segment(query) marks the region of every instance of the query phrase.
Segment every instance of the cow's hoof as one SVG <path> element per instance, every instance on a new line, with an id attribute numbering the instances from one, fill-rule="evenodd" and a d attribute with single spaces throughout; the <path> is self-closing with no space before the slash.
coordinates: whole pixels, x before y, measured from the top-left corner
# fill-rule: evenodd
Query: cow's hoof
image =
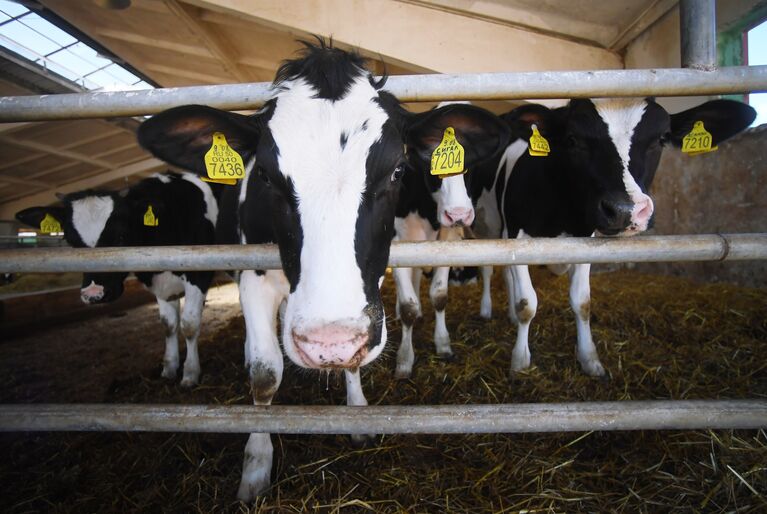
<path id="1" fill-rule="evenodd" d="M 265 480 L 259 480 L 249 483 L 242 481 L 240 483 L 237 494 L 237 499 L 246 503 L 252 503 L 258 496 L 263 494 L 270 486 L 270 479 L 266 478 Z"/>
<path id="2" fill-rule="evenodd" d="M 163 367 L 162 373 L 161 374 L 162 378 L 169 379 L 175 379 L 177 374 L 177 368 Z"/>
<path id="3" fill-rule="evenodd" d="M 457 359 L 456 358 L 455 354 L 451 351 L 443 351 L 437 353 L 437 357 L 441 360 L 448 362 L 453 362 Z"/>
<path id="4" fill-rule="evenodd" d="M 395 379 L 400 380 L 406 380 L 411 378 L 412 374 L 412 367 L 403 367 L 397 366 L 394 375 Z"/>
<path id="5" fill-rule="evenodd" d="M 194 375 L 196 376 L 186 376 L 181 380 L 180 385 L 184 388 L 191 388 L 197 386 L 199 382 L 199 375 Z"/>
<path id="6" fill-rule="evenodd" d="M 587 375 L 595 378 L 608 379 L 609 377 L 606 371 L 599 360 L 591 360 L 593 361 L 581 362 L 581 367 L 584 373 Z"/>

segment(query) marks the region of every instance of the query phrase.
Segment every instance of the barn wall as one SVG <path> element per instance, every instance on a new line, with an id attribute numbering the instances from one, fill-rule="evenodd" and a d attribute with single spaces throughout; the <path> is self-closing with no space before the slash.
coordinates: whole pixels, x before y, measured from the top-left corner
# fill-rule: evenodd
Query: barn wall
<path id="1" fill-rule="evenodd" d="M 656 207 L 655 227 L 650 233 L 662 235 L 716 233 L 767 232 L 767 124 L 747 131 L 720 145 L 717 151 L 693 157 L 668 149 L 664 153 L 651 191 Z M 703 281 L 725 281 L 748 286 L 767 287 L 767 261 L 749 261 L 751 262 L 653 263 L 637 265 L 638 270 L 686 276 Z"/>

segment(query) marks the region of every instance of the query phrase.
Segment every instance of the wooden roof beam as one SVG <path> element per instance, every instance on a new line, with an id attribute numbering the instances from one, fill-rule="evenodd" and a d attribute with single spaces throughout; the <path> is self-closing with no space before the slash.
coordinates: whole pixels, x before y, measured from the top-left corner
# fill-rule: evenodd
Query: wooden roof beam
<path id="1" fill-rule="evenodd" d="M 410 3 L 378 0 L 296 0 L 289 2 L 282 0 L 186 0 L 199 7 L 277 28 L 304 37 L 313 34 L 329 37 L 342 44 L 361 49 L 367 55 L 383 54 L 389 62 L 443 73 L 593 69 L 623 68 L 621 56 L 607 50 L 484 20 Z"/>
<path id="2" fill-rule="evenodd" d="M 165 4 L 172 14 L 185 24 L 190 30 L 202 40 L 205 46 L 216 59 L 221 63 L 225 70 L 241 82 L 250 82 L 254 79 L 237 65 L 237 55 L 234 49 L 212 29 L 201 21 L 195 9 L 176 0 L 164 0 Z"/>

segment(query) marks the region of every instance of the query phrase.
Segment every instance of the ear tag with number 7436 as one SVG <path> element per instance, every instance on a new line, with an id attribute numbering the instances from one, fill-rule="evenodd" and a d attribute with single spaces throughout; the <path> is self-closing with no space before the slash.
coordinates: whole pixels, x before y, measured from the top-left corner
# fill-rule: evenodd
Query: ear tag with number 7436
<path id="1" fill-rule="evenodd" d="M 457 141 L 453 127 L 447 127 L 444 132 L 442 140 L 432 153 L 431 162 L 431 175 L 438 176 L 443 179 L 447 177 L 464 173 L 464 164 L 465 154 L 463 146 Z"/>
<path id="2" fill-rule="evenodd" d="M 232 148 L 229 145 L 224 134 L 219 132 L 214 132 L 211 148 L 206 152 L 204 160 L 209 182 L 232 184 L 234 180 L 243 179 L 245 176 L 244 164 L 241 156 Z"/>
<path id="3" fill-rule="evenodd" d="M 719 148 L 715 146 L 712 147 L 712 135 L 706 130 L 702 121 L 695 121 L 692 131 L 683 138 L 682 147 L 682 152 L 692 156 L 717 150 Z"/>

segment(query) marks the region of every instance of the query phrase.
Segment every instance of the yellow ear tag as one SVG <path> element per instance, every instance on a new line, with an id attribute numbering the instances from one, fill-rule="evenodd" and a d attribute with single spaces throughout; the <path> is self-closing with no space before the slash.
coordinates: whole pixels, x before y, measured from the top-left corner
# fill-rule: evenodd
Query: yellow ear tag
<path id="1" fill-rule="evenodd" d="M 208 178 L 216 180 L 225 179 L 231 180 L 242 179 L 245 177 L 245 172 L 242 157 L 233 149 L 229 146 L 223 133 L 214 132 L 211 148 L 206 153 L 204 159 Z"/>
<path id="2" fill-rule="evenodd" d="M 536 125 L 532 123 L 531 127 L 532 129 L 532 134 L 529 140 L 529 146 L 528 151 L 531 156 L 547 156 L 550 152 L 550 147 L 548 142 L 540 133 Z"/>
<path id="3" fill-rule="evenodd" d="M 155 217 L 153 210 L 152 205 L 148 205 L 148 207 L 143 217 L 143 224 L 146 226 L 155 227 L 159 225 L 159 219 Z"/>
<path id="4" fill-rule="evenodd" d="M 237 179 L 212 179 L 204 177 L 200 177 L 204 182 L 215 183 L 229 185 L 236 185 L 237 181 Z"/>
<path id="5" fill-rule="evenodd" d="M 454 129 L 451 127 L 447 127 L 444 132 L 441 143 L 436 147 L 432 154 L 431 161 L 431 175 L 438 176 L 442 178 L 464 173 L 464 162 L 465 154 L 463 146 L 456 140 Z"/>
<path id="6" fill-rule="evenodd" d="M 46 213 L 40 225 L 40 232 L 44 234 L 57 233 L 63 232 L 60 224 L 58 220 L 51 215 Z"/>
<path id="7" fill-rule="evenodd" d="M 682 143 L 682 152 L 686 153 L 689 155 L 696 155 L 713 151 L 719 149 L 716 146 L 712 147 L 712 135 L 706 130 L 702 121 L 695 121 L 692 131 L 684 137 Z"/>

